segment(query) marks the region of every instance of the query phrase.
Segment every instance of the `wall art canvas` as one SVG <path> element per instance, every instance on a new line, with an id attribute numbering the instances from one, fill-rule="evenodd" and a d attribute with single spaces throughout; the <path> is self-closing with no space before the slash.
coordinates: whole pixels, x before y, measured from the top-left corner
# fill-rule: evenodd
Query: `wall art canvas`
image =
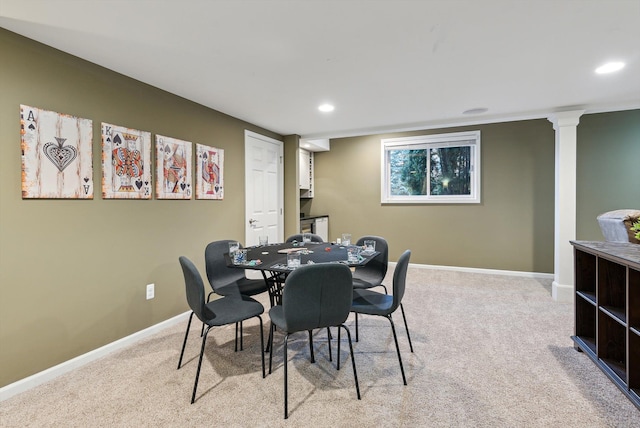
<path id="1" fill-rule="evenodd" d="M 20 124 L 22 160 L 22 198 L 81 199 L 93 199 L 92 131 L 92 121 L 90 120 L 24 105 L 20 105 Z"/>
<path id="2" fill-rule="evenodd" d="M 158 135 L 156 135 L 156 199 L 190 199 L 193 191 L 192 187 L 192 142 L 185 141 L 174 138 Z"/>
<path id="3" fill-rule="evenodd" d="M 151 199 L 151 171 L 152 167 L 151 160 L 151 133 L 106 123 L 102 123 L 101 127 L 102 141 L 102 198 L 107 199 Z"/>
<path id="4" fill-rule="evenodd" d="M 223 181 L 224 150 L 200 144 L 196 144 L 196 199 L 212 199 L 223 200 Z"/>

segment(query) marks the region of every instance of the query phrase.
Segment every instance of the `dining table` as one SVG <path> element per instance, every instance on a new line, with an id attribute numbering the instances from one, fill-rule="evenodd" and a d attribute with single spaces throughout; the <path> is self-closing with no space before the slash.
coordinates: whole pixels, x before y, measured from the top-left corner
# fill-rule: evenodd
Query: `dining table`
<path id="1" fill-rule="evenodd" d="M 336 243 L 325 242 L 321 243 L 313 242 L 295 242 L 277 243 L 247 247 L 246 261 L 239 263 L 234 263 L 228 252 L 224 255 L 228 267 L 240 268 L 250 270 L 256 270 L 261 272 L 269 290 L 270 303 L 273 306 L 281 303 L 282 292 L 286 278 L 295 268 L 289 267 L 287 263 L 287 254 L 294 252 L 300 254 L 300 266 L 321 263 L 341 263 L 353 268 L 366 265 L 380 253 L 376 251 L 361 251 L 357 259 L 349 260 L 348 255 L 349 248 L 355 248 L 355 245 L 343 245 Z"/>

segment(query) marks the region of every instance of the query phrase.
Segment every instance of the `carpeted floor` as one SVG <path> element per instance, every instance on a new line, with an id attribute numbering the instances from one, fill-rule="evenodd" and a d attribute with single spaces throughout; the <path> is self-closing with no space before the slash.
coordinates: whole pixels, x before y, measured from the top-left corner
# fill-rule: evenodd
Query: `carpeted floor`
<path id="1" fill-rule="evenodd" d="M 360 317 L 360 342 L 354 343 L 362 400 L 357 400 L 346 340 L 343 334 L 341 371 L 335 369 L 335 341 L 333 363 L 328 362 L 326 331 L 315 332 L 316 364 L 310 364 L 307 334 L 299 333 L 289 344 L 289 420 L 283 420 L 283 391 L 282 336 L 277 334 L 273 373 L 262 380 L 260 365 L 260 343 L 258 321 L 245 323 L 244 351 L 233 352 L 234 327 L 220 328 L 209 335 L 195 404 L 190 401 L 200 344 L 199 325 L 193 325 L 185 353 L 186 363 L 182 369 L 176 370 L 186 322 L 40 386 L 0 403 L 0 427 L 112 427 L 181 426 L 268 427 L 309 425 L 323 427 L 383 426 L 391 427 L 640 427 L 640 412 L 587 357 L 573 349 L 573 304 L 555 303 L 550 296 L 550 281 L 528 278 L 411 268 L 404 302 L 415 353 L 410 353 L 400 312 L 394 317 L 409 385 L 403 386 L 388 320 L 378 317 Z M 352 315 L 346 323 L 356 338 Z M 264 315 L 266 340 L 268 333 L 268 315 Z M 267 295 L 259 298 L 268 307 Z"/>

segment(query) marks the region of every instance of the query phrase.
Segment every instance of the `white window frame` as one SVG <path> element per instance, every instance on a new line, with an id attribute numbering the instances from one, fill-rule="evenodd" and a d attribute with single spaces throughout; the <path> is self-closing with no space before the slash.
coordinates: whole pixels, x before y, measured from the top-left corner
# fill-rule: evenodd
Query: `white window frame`
<path id="1" fill-rule="evenodd" d="M 429 135 L 383 139 L 381 141 L 381 204 L 405 204 L 444 203 L 449 204 L 453 203 L 476 204 L 481 202 L 480 193 L 481 186 L 480 149 L 480 131 L 474 131 Z M 406 149 L 410 150 L 427 149 L 449 147 L 464 147 L 471 147 L 471 162 L 470 169 L 471 187 L 469 195 L 391 195 L 391 186 L 390 179 L 391 171 L 389 162 L 391 150 Z M 428 158 L 427 165 L 426 178 L 430 181 L 430 161 Z M 426 189 L 431 189 L 429 184 Z"/>

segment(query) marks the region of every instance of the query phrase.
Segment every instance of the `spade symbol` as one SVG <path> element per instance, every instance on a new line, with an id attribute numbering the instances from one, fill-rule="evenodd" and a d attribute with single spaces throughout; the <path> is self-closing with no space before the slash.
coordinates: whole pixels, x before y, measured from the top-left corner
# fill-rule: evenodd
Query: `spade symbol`
<path id="1" fill-rule="evenodd" d="M 53 137 L 57 140 L 57 144 L 49 142 L 44 145 L 43 150 L 46 156 L 58 169 L 61 173 L 77 156 L 77 149 L 72 146 L 63 146 L 63 145 L 67 138 L 63 138 Z"/>
<path id="2" fill-rule="evenodd" d="M 116 135 L 116 136 L 113 141 L 114 141 L 114 144 L 118 145 L 122 144 L 122 140 L 119 135 Z"/>

